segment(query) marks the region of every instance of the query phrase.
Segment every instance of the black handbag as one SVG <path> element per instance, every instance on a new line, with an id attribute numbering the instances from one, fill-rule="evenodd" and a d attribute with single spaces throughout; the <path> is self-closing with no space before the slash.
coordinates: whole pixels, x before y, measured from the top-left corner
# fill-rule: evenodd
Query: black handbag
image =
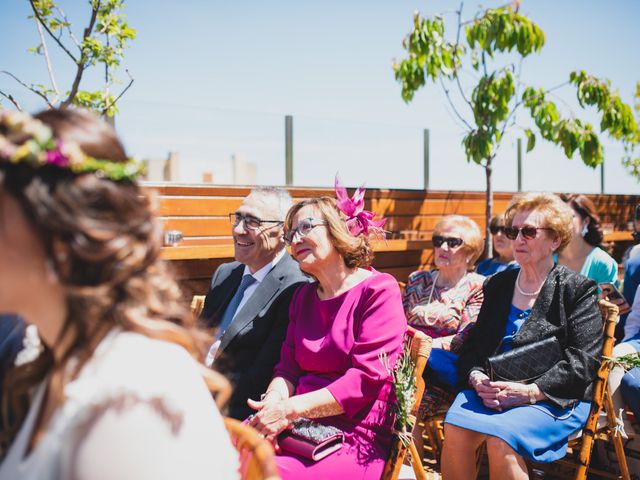
<path id="1" fill-rule="evenodd" d="M 541 376 L 549 370 L 563 358 L 562 346 L 556 337 L 551 337 L 534 343 L 515 348 L 509 351 L 489 357 L 486 363 L 486 368 L 492 381 L 506 381 L 522 383 L 529 383 Z"/>

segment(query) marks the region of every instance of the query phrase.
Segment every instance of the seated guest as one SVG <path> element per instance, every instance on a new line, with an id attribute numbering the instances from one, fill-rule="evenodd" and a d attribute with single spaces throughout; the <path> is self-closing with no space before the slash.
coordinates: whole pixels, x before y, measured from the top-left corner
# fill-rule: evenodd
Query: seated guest
<path id="1" fill-rule="evenodd" d="M 492 258 L 488 258 L 480 262 L 475 269 L 477 273 L 484 276 L 489 276 L 501 271 L 518 267 L 517 263 L 514 261 L 512 243 L 504 234 L 505 225 L 503 215 L 500 214 L 493 217 L 490 222 L 490 232 L 492 236 L 493 248 L 494 254 Z"/>
<path id="2" fill-rule="evenodd" d="M 636 425 L 640 426 L 639 421 L 640 423 L 640 367 L 636 367 L 627 372 L 622 379 L 620 388 L 622 396 L 624 400 L 634 414 L 636 421 Z M 635 432 L 632 426 L 627 426 L 626 431 L 628 436 Z"/>
<path id="3" fill-rule="evenodd" d="M 631 220 L 633 227 L 632 228 L 633 245 L 627 248 L 624 253 L 622 258 L 622 262 L 624 263 L 631 259 L 640 255 L 640 202 L 634 206 L 633 212 L 633 216 Z"/>
<path id="4" fill-rule="evenodd" d="M 323 424 L 337 427 L 345 433 L 345 442 L 340 450 L 316 462 L 287 451 L 280 452 L 276 459 L 283 479 L 323 479 L 336 478 L 379 479 L 390 450 L 394 417 L 391 376 L 379 358 L 380 353 L 386 353 L 392 367 L 401 351 L 406 327 L 398 284 L 391 275 L 378 272 L 369 267 L 372 257 L 368 236 L 372 214 L 362 210 L 362 203 L 343 198 L 338 188 L 340 204 L 325 196 L 296 204 L 288 213 L 285 225 L 285 240 L 291 244 L 292 254 L 304 272 L 314 277 L 317 282 L 298 287 L 290 306 L 290 323 L 275 374 L 261 402 L 250 401 L 250 405 L 258 411 L 249 423 L 268 438 L 273 438 L 301 417 L 311 418 Z"/>
<path id="5" fill-rule="evenodd" d="M 215 381 L 214 375 L 195 359 L 202 359 L 206 347 L 188 310 L 181 306 L 181 292 L 160 261 L 160 227 L 152 215 L 149 201 L 134 179 L 142 170 L 138 163 L 128 158 L 113 129 L 96 116 L 77 109 L 50 109 L 33 117 L 19 112 L 0 111 L 0 312 L 14 312 L 38 330 L 42 343 L 31 360 L 7 371 L 3 403 L 14 408 L 5 432 L 0 480 L 131 478 L 146 480 L 162 478 L 210 479 L 213 471 L 221 478 L 237 478 L 237 457 L 205 380 Z"/>
<path id="6" fill-rule="evenodd" d="M 521 269 L 500 272 L 489 278 L 484 286 L 484 300 L 476 325 L 463 346 L 458 363 L 461 381 L 472 387 L 458 394 L 445 419 L 445 440 L 442 460 L 443 478 L 456 479 L 475 477 L 476 450 L 485 441 L 487 446 L 491 478 L 528 479 L 525 458 L 541 462 L 555 461 L 565 455 L 569 436 L 583 427 L 589 414 L 592 391 L 602 344 L 602 321 L 597 304 L 597 287 L 595 282 L 561 265 L 554 265 L 553 254 L 566 246 L 570 241 L 573 229 L 571 209 L 556 195 L 528 193 L 515 197 L 506 212 L 506 235 L 514 241 L 514 255 Z M 532 357 L 538 360 L 536 367 L 539 376 L 528 382 L 490 380 L 486 359 L 498 353 L 513 351 L 514 356 L 525 347 L 533 350 Z M 551 344 L 556 348 L 556 356 L 542 346 Z"/>
<path id="7" fill-rule="evenodd" d="M 308 280 L 301 272 L 297 264 L 286 251 L 282 238 L 284 218 L 292 203 L 291 197 L 285 189 L 269 187 L 253 189 L 235 212 L 229 214 L 231 222 L 234 245 L 235 262 L 223 264 L 214 273 L 201 316 L 202 321 L 206 327 L 216 331 L 216 339 L 210 349 L 206 364 L 212 365 L 215 358 L 215 369 L 227 376 L 234 388 L 228 407 L 227 415 L 241 420 L 253 413 L 246 403 L 249 398 L 257 399 L 264 392 L 272 377 L 274 366 L 278 361 L 289 320 L 288 311 L 292 295 L 297 285 Z"/>
<path id="8" fill-rule="evenodd" d="M 0 395 L 1 397 L 4 381 L 5 373 L 13 366 L 18 353 L 23 347 L 23 340 L 25 332 L 25 325 L 24 321 L 15 315 L 2 314 L 0 317 Z"/>
<path id="9" fill-rule="evenodd" d="M 637 400 L 628 400 L 633 392 L 640 396 L 640 391 L 637 387 L 640 375 L 636 374 L 625 373 L 624 369 L 618 365 L 611 369 L 608 381 L 614 406 L 616 412 L 623 408 L 626 401 L 633 405 L 640 405 Z M 636 293 L 631 310 L 628 315 L 624 327 L 624 337 L 621 343 L 615 346 L 612 357 L 619 357 L 640 352 L 640 289 L 636 289 Z M 635 433 L 633 428 L 623 412 L 624 429 L 627 435 Z M 626 389 L 621 388 L 621 382 L 627 384 Z M 635 417 L 640 419 L 640 415 Z"/>
<path id="10" fill-rule="evenodd" d="M 599 247 L 603 239 L 603 235 L 597 210 L 592 201 L 585 196 L 573 194 L 560 196 L 571 207 L 573 214 L 573 236 L 570 243 L 557 256 L 557 263 L 594 280 L 598 283 L 612 283 L 617 284 L 618 265 L 614 259 Z"/>
<path id="11" fill-rule="evenodd" d="M 410 275 L 403 295 L 403 304 L 408 324 L 425 333 L 433 339 L 432 350 L 425 373 L 427 386 L 420 407 L 419 413 L 420 419 L 434 414 L 440 406 L 449 403 L 453 398 L 452 387 L 458 383 L 454 378 L 447 378 L 447 372 L 455 374 L 455 356 L 447 353 L 457 354 L 475 322 L 483 300 L 482 285 L 485 278 L 471 270 L 483 247 L 482 237 L 478 225 L 468 217 L 456 215 L 450 215 L 442 218 L 435 226 L 432 238 L 435 269 L 415 271 Z M 416 435 L 419 441 L 419 431 Z"/>

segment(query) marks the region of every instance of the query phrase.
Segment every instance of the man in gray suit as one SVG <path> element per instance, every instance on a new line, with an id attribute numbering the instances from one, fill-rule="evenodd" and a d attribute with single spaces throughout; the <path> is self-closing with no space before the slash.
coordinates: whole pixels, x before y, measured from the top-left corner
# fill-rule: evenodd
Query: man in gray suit
<path id="1" fill-rule="evenodd" d="M 274 366 L 279 360 L 281 348 L 289 322 L 288 309 L 294 291 L 299 284 L 308 280 L 301 272 L 297 264 L 286 251 L 282 237 L 284 218 L 293 201 L 287 191 L 279 188 L 266 187 L 252 190 L 237 211 L 230 214 L 236 261 L 221 265 L 214 273 L 201 317 L 207 327 L 214 330 L 215 339 L 207 358 L 208 364 L 228 377 L 234 388 L 229 404 L 228 416 L 243 420 L 253 412 L 246 403 L 248 398 L 259 399 L 271 380 Z"/>

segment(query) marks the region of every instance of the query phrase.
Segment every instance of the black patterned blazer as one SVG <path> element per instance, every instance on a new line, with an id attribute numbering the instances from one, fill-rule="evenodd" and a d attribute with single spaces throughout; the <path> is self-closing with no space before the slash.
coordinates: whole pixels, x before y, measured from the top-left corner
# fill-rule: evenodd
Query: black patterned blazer
<path id="1" fill-rule="evenodd" d="M 515 336 L 512 345 L 514 349 L 553 336 L 557 337 L 563 349 L 563 359 L 534 382 L 554 404 L 564 407 L 578 400 L 591 400 L 593 383 L 600 360 L 603 337 L 603 322 L 597 304 L 597 287 L 595 282 L 563 266 L 555 265 L 546 279 L 529 315 Z M 467 385 L 469 373 L 473 370 L 485 371 L 486 359 L 495 353 L 503 337 L 512 300 L 516 278 L 520 269 L 499 272 L 485 282 L 483 303 L 475 326 L 462 347 L 458 367 L 461 381 Z"/>

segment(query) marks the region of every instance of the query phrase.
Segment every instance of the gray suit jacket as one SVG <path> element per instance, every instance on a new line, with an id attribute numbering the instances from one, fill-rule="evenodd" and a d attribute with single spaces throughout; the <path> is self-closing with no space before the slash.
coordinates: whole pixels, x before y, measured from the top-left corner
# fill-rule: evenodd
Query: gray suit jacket
<path id="1" fill-rule="evenodd" d="M 259 399 L 271 380 L 275 364 L 279 361 L 281 346 L 284 340 L 289 321 L 288 310 L 294 290 L 309 279 L 300 270 L 298 265 L 286 251 L 284 256 L 268 274 L 238 312 L 222 337 L 214 368 L 227 376 L 234 388 L 227 414 L 235 418 L 242 419 L 253 413 L 246 403 L 248 398 Z M 230 301 L 239 286 L 245 266 L 238 262 L 231 262 L 220 266 L 214 274 L 201 316 L 201 320 L 208 329 L 217 328 Z"/>

